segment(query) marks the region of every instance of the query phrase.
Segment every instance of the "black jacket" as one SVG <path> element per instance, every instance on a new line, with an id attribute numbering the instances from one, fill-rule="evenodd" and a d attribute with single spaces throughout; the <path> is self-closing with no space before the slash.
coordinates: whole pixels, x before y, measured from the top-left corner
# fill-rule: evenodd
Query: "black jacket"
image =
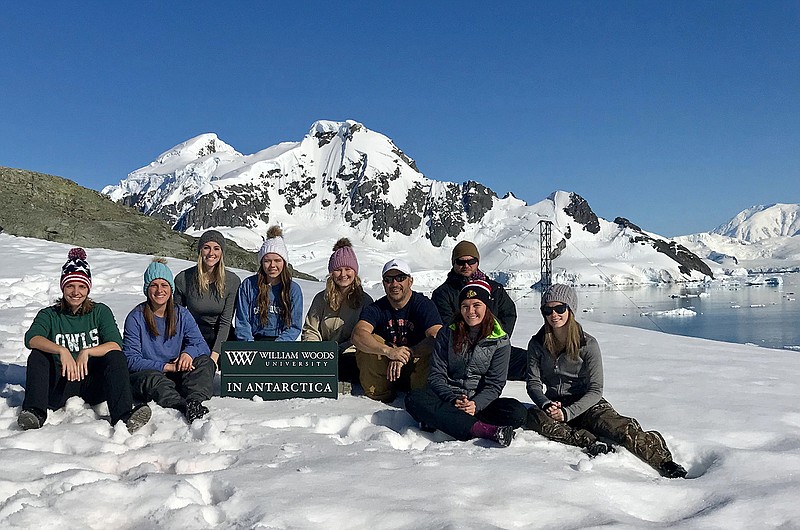
<path id="1" fill-rule="evenodd" d="M 455 315 L 459 310 L 458 298 L 461 290 L 469 280 L 451 270 L 448 274 L 446 281 L 434 290 L 431 297 L 439 312 L 442 322 L 446 326 L 451 323 Z M 492 290 L 492 299 L 489 307 L 505 332 L 511 337 L 517 318 L 517 311 L 513 301 L 500 283 L 486 278 Z"/>

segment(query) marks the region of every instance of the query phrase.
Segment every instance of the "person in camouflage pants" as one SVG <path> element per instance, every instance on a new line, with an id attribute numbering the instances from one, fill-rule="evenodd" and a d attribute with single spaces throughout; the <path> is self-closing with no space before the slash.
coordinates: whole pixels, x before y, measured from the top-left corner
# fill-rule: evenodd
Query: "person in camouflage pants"
<path id="1" fill-rule="evenodd" d="M 571 286 L 556 283 L 542 294 L 541 310 L 546 323 L 532 338 L 528 346 L 528 368 L 526 376 L 527 391 L 535 406 L 529 410 L 525 428 L 533 430 L 552 440 L 584 448 L 591 457 L 614 451 L 608 441 L 621 445 L 668 478 L 684 478 L 688 472 L 674 461 L 662 435 L 656 431 L 644 431 L 636 419 L 619 415 L 603 397 L 603 372 L 600 348 L 595 338 L 583 331 L 574 316 L 577 306 L 577 296 Z"/>

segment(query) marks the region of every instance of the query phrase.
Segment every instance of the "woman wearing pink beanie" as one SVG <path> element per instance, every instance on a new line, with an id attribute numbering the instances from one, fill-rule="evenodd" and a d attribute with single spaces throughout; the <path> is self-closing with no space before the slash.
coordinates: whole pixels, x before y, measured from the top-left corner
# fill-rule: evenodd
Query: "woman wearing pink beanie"
<path id="1" fill-rule="evenodd" d="M 350 241 L 345 237 L 336 242 L 328 265 L 329 275 L 326 281 L 326 289 L 316 295 L 306 316 L 302 331 L 301 340 L 308 341 L 336 341 L 339 345 L 339 381 L 353 383 L 359 380 L 354 348 L 351 341 L 351 336 L 354 326 L 358 322 L 362 308 L 372 303 L 372 298 L 364 292 L 358 273 L 358 262 Z"/>

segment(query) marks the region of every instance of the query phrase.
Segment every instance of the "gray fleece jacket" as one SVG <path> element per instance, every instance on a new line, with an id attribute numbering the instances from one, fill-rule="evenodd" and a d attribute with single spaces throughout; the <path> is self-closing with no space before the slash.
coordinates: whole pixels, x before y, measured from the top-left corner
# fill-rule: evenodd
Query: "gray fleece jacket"
<path id="1" fill-rule="evenodd" d="M 544 347 L 544 326 L 530 340 L 528 347 L 527 392 L 534 403 L 542 409 L 553 400 L 561 402 L 566 421 L 572 420 L 600 401 L 602 397 L 604 380 L 601 353 L 599 346 L 595 338 L 584 332 L 577 362 L 569 360 L 564 352 L 555 357 Z"/>
<path id="2" fill-rule="evenodd" d="M 509 337 L 495 319 L 494 328 L 488 337 L 478 342 L 472 352 L 458 353 L 453 351 L 452 333 L 454 328 L 453 324 L 439 330 L 430 363 L 428 385 L 443 401 L 451 403 L 464 394 L 474 402 L 477 411 L 482 410 L 501 395 L 506 380 L 511 349 Z"/>

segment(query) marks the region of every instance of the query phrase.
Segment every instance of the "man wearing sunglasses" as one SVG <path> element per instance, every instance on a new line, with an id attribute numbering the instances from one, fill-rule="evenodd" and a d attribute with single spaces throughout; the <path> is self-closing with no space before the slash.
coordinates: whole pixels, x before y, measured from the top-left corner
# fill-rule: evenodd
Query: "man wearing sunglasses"
<path id="1" fill-rule="evenodd" d="M 480 257 L 479 252 L 475 244 L 469 241 L 463 240 L 454 247 L 451 258 L 452 266 L 444 283 L 434 290 L 431 297 L 439 312 L 442 322 L 447 326 L 459 311 L 458 297 L 461 290 L 469 281 L 477 279 L 490 283 L 492 295 L 489 305 L 489 309 L 495 316 L 503 329 L 510 337 L 513 332 L 517 318 L 516 306 L 501 284 L 488 278 L 479 268 Z M 508 380 L 525 380 L 525 373 L 527 366 L 527 350 L 512 346 L 511 356 L 508 373 Z"/>
<path id="2" fill-rule="evenodd" d="M 436 306 L 425 296 L 412 290 L 413 280 L 410 267 L 404 260 L 394 259 L 383 265 L 382 282 L 386 295 L 363 309 L 352 335 L 352 342 L 357 348 L 356 359 L 360 374 L 360 382 L 367 397 L 389 403 L 395 400 L 397 390 L 405 390 L 423 388 L 427 381 L 429 361 L 437 333 L 442 326 Z"/>

